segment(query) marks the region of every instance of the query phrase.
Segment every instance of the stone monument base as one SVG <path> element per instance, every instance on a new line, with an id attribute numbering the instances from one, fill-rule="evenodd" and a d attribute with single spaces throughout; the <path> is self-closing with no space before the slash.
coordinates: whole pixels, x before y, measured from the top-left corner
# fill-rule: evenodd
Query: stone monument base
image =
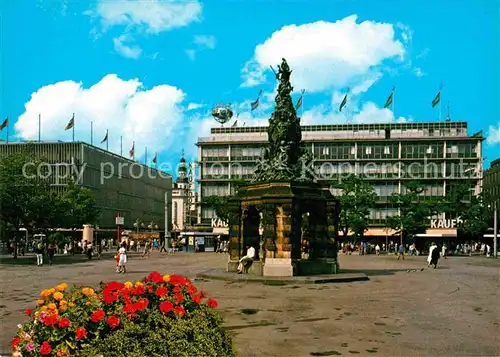
<path id="1" fill-rule="evenodd" d="M 295 262 L 295 268 L 294 275 L 301 276 L 317 275 L 330 274 L 337 274 L 339 269 L 337 260 L 333 258 L 322 258 L 324 259 L 308 260 L 299 260 Z"/>
<path id="2" fill-rule="evenodd" d="M 294 275 L 293 272 L 292 260 L 289 258 L 266 258 L 263 268 L 263 276 L 286 277 L 291 277 Z"/>
<path id="3" fill-rule="evenodd" d="M 263 265 L 262 261 L 258 260 L 254 260 L 248 270 L 248 274 L 251 275 L 263 276 Z M 239 260 L 229 260 L 228 263 L 227 267 L 227 271 L 230 272 L 237 273 L 238 271 Z"/>

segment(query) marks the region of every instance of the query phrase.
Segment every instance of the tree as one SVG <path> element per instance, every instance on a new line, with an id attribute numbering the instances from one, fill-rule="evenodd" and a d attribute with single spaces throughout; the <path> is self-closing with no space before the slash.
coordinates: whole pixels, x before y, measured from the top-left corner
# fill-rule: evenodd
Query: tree
<path id="1" fill-rule="evenodd" d="M 17 258 L 17 249 L 19 229 L 23 227 L 28 228 L 44 216 L 47 205 L 45 199 L 49 189 L 48 181 L 39 175 L 40 160 L 33 159 L 28 149 L 3 157 L 0 161 L 0 219 L 13 229 L 14 258 Z"/>
<path id="2" fill-rule="evenodd" d="M 334 186 L 336 188 L 341 190 L 342 192 L 341 196 L 339 197 L 341 209 L 339 220 L 339 226 L 343 233 L 343 238 L 347 237 L 349 231 L 353 231 L 355 239 L 356 238 L 362 239 L 368 227 L 368 221 L 369 209 L 375 206 L 376 195 L 372 186 L 355 175 L 351 175 Z"/>
<path id="3" fill-rule="evenodd" d="M 231 196 L 219 196 L 213 195 L 209 196 L 203 197 L 201 204 L 213 210 L 218 218 L 225 223 L 229 223 L 229 218 L 228 201 Z M 235 194 L 237 194 L 239 188 L 247 183 L 247 181 L 240 179 L 233 179 L 230 183 L 235 189 Z"/>
<path id="4" fill-rule="evenodd" d="M 425 233 L 428 227 L 428 219 L 442 210 L 442 201 L 438 198 L 433 198 L 424 202 L 422 194 L 425 189 L 419 182 L 414 181 L 406 184 L 406 193 L 392 195 L 391 201 L 398 210 L 398 215 L 389 217 L 387 221 L 389 228 L 395 230 L 397 234 L 401 236 L 403 242 L 413 238 L 418 234 Z"/>
<path id="5" fill-rule="evenodd" d="M 79 186 L 72 180 L 61 198 L 63 208 L 65 206 L 66 212 L 64 219 L 64 227 L 75 229 L 80 228 L 85 224 L 96 224 L 101 212 L 100 208 L 97 204 L 94 193 L 90 189 Z"/>

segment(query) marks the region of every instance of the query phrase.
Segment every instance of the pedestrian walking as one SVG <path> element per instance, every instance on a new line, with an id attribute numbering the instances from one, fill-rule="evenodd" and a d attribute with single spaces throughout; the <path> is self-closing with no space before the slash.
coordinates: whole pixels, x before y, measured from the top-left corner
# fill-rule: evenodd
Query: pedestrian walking
<path id="1" fill-rule="evenodd" d="M 124 242 L 121 247 L 118 251 L 119 258 L 118 261 L 118 273 L 126 273 L 127 254 L 126 253 L 126 243 Z"/>
<path id="2" fill-rule="evenodd" d="M 403 261 L 404 259 L 405 261 L 404 254 L 404 249 L 405 249 L 403 244 L 400 244 L 399 247 L 398 256 L 397 260 L 399 260 L 401 257 Z"/>
<path id="3" fill-rule="evenodd" d="M 50 267 L 53 263 L 54 257 L 57 249 L 55 244 L 54 243 L 50 243 L 47 249 L 47 250 L 48 259 Z"/>
<path id="4" fill-rule="evenodd" d="M 43 259 L 44 247 L 42 242 L 39 242 L 36 247 L 35 250 L 35 252 L 37 260 L 37 266 L 43 266 Z"/>

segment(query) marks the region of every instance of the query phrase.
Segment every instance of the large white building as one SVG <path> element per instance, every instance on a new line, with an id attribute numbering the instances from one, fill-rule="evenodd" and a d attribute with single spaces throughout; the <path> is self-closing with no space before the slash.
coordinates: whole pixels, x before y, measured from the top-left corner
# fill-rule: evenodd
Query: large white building
<path id="1" fill-rule="evenodd" d="M 424 183 L 425 189 L 422 195 L 426 197 L 444 196 L 451 186 L 460 182 L 468 182 L 472 188 L 471 193 L 479 194 L 481 188 L 482 164 L 482 145 L 483 137 L 481 132 L 471 135 L 467 132 L 467 122 L 450 122 L 366 124 L 316 125 L 302 125 L 302 139 L 314 158 L 314 169 L 318 181 L 327 184 L 338 180 L 350 173 L 354 173 L 369 181 L 373 186 L 378 198 L 376 207 L 371 210 L 369 218 L 371 227 L 366 236 L 383 237 L 390 236 L 393 232 L 387 229 L 385 222 L 387 217 L 397 214 L 397 208 L 392 206 L 389 199 L 392 194 L 405 192 L 407 182 L 417 180 Z M 213 195 L 231 195 L 234 191 L 231 181 L 235 179 L 251 179 L 257 160 L 260 156 L 262 146 L 268 142 L 267 126 L 254 127 L 219 127 L 211 129 L 211 135 L 207 137 L 200 137 L 197 142 L 199 171 L 198 184 L 200 198 Z M 434 217 L 440 219 L 439 228 L 433 229 L 429 226 L 428 234 L 438 236 L 457 234 L 449 222 L 442 217 Z M 210 224 L 215 217 L 214 212 L 208 207 L 199 206 L 200 223 Z"/>

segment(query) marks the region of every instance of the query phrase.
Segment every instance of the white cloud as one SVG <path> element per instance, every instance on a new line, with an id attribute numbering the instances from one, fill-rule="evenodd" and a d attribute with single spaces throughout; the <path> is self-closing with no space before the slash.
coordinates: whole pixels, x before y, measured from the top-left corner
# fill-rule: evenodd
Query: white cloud
<path id="1" fill-rule="evenodd" d="M 123 154 L 128 157 L 128 151 L 135 140 L 137 158 L 142 155 L 146 146 L 150 152 L 174 148 L 186 139 L 178 134 L 184 125 L 182 104 L 185 94 L 182 90 L 170 85 L 160 85 L 145 90 L 138 79 L 122 80 L 114 74 L 109 74 L 87 89 L 80 83 L 68 80 L 45 86 L 36 91 L 25 105 L 25 111 L 18 119 L 15 126 L 18 136 L 27 139 L 36 139 L 38 135 L 38 115 L 41 114 L 42 140 L 71 140 L 71 130 L 65 132 L 64 128 L 74 112 L 75 114 L 75 140 L 90 142 L 90 122 L 93 121 L 94 144 L 105 148 L 105 144 L 99 144 L 108 129 L 109 131 L 109 149 L 118 154 L 120 150 L 120 136 L 123 136 Z"/>
<path id="2" fill-rule="evenodd" d="M 206 48 L 210 49 L 214 49 L 216 45 L 216 39 L 214 36 L 204 35 L 195 35 L 194 38 L 193 42 L 197 45 Z"/>
<path id="3" fill-rule="evenodd" d="M 197 103 L 189 103 L 187 107 L 187 109 L 188 111 L 200 109 L 205 107 L 206 106 L 205 104 Z"/>
<path id="4" fill-rule="evenodd" d="M 430 49 L 428 48 L 423 48 L 425 49 L 421 51 L 421 52 L 417 54 L 416 59 L 419 59 L 424 58 L 428 56 L 430 52 Z"/>
<path id="5" fill-rule="evenodd" d="M 131 36 L 127 35 L 123 35 L 113 39 L 114 47 L 115 51 L 121 55 L 128 58 L 134 59 L 138 59 L 142 54 L 142 50 L 139 46 L 135 45 L 130 46 L 125 43 L 133 40 Z"/>
<path id="6" fill-rule="evenodd" d="M 487 139 L 487 143 L 491 145 L 495 145 L 500 143 L 500 123 L 497 123 L 499 124 L 495 127 L 496 126 L 489 126 L 488 134 Z"/>
<path id="7" fill-rule="evenodd" d="M 169 0 L 150 0 L 146 1 L 126 0 L 99 0 L 95 9 L 86 12 L 87 14 L 99 19 L 104 30 L 116 26 L 125 26 L 129 28 L 136 28 L 142 31 L 154 34 L 186 26 L 193 22 L 200 21 L 202 12 L 202 5 L 196 0 L 185 1 Z"/>
<path id="8" fill-rule="evenodd" d="M 417 67 L 413 68 L 413 70 L 414 74 L 418 77 L 421 77 L 427 74 L 423 72 L 421 68 Z"/>
<path id="9" fill-rule="evenodd" d="M 411 37 L 407 29 L 401 29 L 405 35 L 401 40 L 396 38 L 395 29 L 392 24 L 369 21 L 358 23 L 356 14 L 333 23 L 322 21 L 300 25 L 288 25 L 275 32 L 265 41 L 256 47 L 253 58 L 247 62 L 242 70 L 243 86 L 252 86 L 262 83 L 265 79 L 265 75 L 270 72 L 270 66 L 275 66 L 280 63 L 282 57 L 286 58 L 293 71 L 293 84 L 295 88 L 305 89 L 309 92 L 315 92 L 329 89 L 355 85 L 365 81 L 367 74 L 380 72 L 376 69 L 381 66 L 383 62 L 389 59 L 402 61 L 405 54 L 404 41 Z"/>

